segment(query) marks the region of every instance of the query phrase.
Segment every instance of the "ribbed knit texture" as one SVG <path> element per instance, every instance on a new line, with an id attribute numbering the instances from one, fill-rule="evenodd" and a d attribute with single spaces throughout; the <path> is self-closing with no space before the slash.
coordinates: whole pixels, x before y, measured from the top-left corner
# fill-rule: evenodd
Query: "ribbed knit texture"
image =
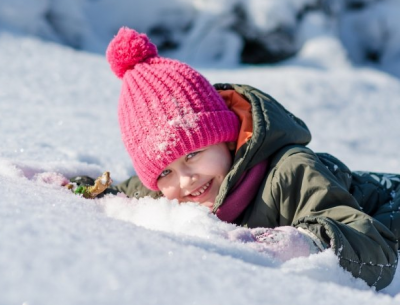
<path id="1" fill-rule="evenodd" d="M 123 142 L 132 160 L 136 172 L 143 184 L 150 189 L 158 191 L 157 180 L 162 171 L 171 163 L 180 157 L 198 149 L 221 142 L 236 141 L 238 136 L 239 121 L 236 115 L 228 109 L 225 103 L 213 86 L 199 73 L 187 65 L 176 60 L 159 57 L 156 48 L 145 35 L 127 28 L 122 28 L 110 43 L 107 50 L 107 57 L 113 72 L 123 80 L 119 102 L 119 120 Z"/>

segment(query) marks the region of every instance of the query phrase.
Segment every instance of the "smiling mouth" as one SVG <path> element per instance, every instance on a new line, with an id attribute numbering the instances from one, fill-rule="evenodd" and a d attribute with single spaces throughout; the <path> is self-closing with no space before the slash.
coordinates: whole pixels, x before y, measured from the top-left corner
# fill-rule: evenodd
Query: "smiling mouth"
<path id="1" fill-rule="evenodd" d="M 209 188 L 212 183 L 212 180 L 208 182 L 194 192 L 189 194 L 192 197 L 198 197 L 205 193 Z"/>

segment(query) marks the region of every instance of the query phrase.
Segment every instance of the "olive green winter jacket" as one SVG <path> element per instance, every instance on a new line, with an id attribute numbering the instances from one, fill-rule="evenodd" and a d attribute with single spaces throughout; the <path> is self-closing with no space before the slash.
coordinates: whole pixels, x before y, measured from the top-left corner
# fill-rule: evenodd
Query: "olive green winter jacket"
<path id="1" fill-rule="evenodd" d="M 398 254 L 398 240 L 400 236 L 400 176 L 370 173 L 352 172 L 339 160 L 330 155 L 315 153 L 305 146 L 311 141 L 311 135 L 306 125 L 270 96 L 250 86 L 223 84 L 216 84 L 216 89 L 220 91 L 233 90 L 251 104 L 252 122 L 252 136 L 236 152 L 233 165 L 222 185 L 214 206 L 214 213 L 223 204 L 227 195 L 243 173 L 265 159 L 269 160 L 269 168 L 256 196 L 252 202 L 237 220 L 237 224 L 251 228 L 260 227 L 292 226 L 304 228 L 315 234 L 326 247 L 332 248 L 344 268 L 378 289 L 384 288 L 391 282 L 396 271 Z M 126 193 L 130 197 L 152 196 L 156 198 L 162 194 L 147 190 L 135 176 L 113 189 Z"/>

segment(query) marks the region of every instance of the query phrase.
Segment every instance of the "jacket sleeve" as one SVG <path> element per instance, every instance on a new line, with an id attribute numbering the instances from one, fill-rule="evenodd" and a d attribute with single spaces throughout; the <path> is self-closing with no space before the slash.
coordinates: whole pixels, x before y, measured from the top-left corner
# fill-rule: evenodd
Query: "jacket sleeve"
<path id="1" fill-rule="evenodd" d="M 162 197 L 162 196 L 161 192 L 157 191 L 153 191 L 145 187 L 136 175 L 131 177 L 118 185 L 111 186 L 111 187 L 107 189 L 107 193 L 111 193 L 115 194 L 119 192 L 121 192 L 128 196 L 130 198 L 140 198 L 144 197 L 149 196 L 156 199 L 157 198 Z"/>
<path id="2" fill-rule="evenodd" d="M 318 158 L 314 153 L 299 152 L 286 158 L 280 166 L 274 171 L 271 188 L 271 194 L 280 213 L 279 223 L 289 222 L 293 226 L 311 231 L 326 245 L 331 248 L 339 258 L 340 265 L 357 277 L 363 279 L 371 286 L 381 289 L 387 286 L 392 280 L 396 271 L 398 242 L 391 231 L 378 221 L 363 212 L 357 202 L 346 188 Z"/>

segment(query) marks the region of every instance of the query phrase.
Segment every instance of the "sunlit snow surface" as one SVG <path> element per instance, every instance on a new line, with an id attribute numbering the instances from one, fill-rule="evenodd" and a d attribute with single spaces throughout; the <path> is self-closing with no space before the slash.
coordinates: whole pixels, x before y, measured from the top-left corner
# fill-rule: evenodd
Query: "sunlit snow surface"
<path id="1" fill-rule="evenodd" d="M 116 183 L 135 173 L 120 139 L 116 109 L 121 82 L 110 72 L 105 58 L 30 39 L 1 34 L 0 42 L 0 304 L 297 304 L 337 304 L 345 300 L 349 304 L 400 304 L 400 272 L 389 287 L 378 293 L 340 268 L 336 258 L 330 251 L 280 264 L 242 244 L 228 241 L 225 237 L 235 226 L 221 222 L 204 208 L 192 204 L 182 205 L 162 199 L 130 200 L 121 196 L 111 196 L 96 200 L 85 200 L 58 186 L 65 177 L 84 174 L 95 177 L 108 170 Z M 370 69 L 354 69 L 348 63 L 341 47 L 334 38 L 322 37 L 310 42 L 296 59 L 278 66 L 242 67 L 230 70 L 200 70 L 213 82 L 233 82 L 250 84 L 269 93 L 306 122 L 313 133 L 312 148 L 317 151 L 327 151 L 342 159 L 351 169 L 400 172 L 400 80 Z"/>

